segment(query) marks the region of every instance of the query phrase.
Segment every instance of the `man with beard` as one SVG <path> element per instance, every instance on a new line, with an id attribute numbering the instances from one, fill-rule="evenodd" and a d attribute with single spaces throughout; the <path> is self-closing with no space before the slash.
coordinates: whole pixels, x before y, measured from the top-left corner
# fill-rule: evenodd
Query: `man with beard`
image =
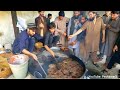
<path id="1" fill-rule="evenodd" d="M 68 26 L 68 36 L 75 33 L 76 31 L 77 33 L 77 29 L 78 31 L 81 26 L 80 22 L 81 16 L 80 15 L 80 11 L 74 11 L 74 15 L 70 20 Z M 77 36 L 75 36 L 75 37 L 70 39 L 68 42 L 68 48 L 72 50 L 75 56 L 79 57 L 80 53 L 79 54 L 79 49 L 80 45 L 79 47 L 80 43 L 81 42 L 77 41 Z"/>
<path id="2" fill-rule="evenodd" d="M 44 16 L 44 12 L 46 11 L 38 11 L 39 15 L 36 19 L 35 17 L 35 23 L 37 27 L 37 33 L 41 35 L 42 36 L 44 36 L 47 30 L 47 26 L 46 17 Z"/>
<path id="3" fill-rule="evenodd" d="M 77 32 L 72 35 L 71 34 L 68 38 L 70 39 L 77 35 L 83 31 L 86 30 L 85 44 L 86 46 L 86 52 L 87 56 L 86 54 L 86 60 L 89 60 L 91 57 L 91 59 L 94 65 L 95 64 L 98 62 L 97 51 L 99 51 L 99 46 L 100 36 L 100 32 L 102 28 L 103 37 L 102 38 L 102 42 L 105 42 L 105 27 L 103 21 L 103 19 L 95 14 L 97 13 L 93 11 L 89 11 L 88 13 L 89 17 L 89 19 Z"/>

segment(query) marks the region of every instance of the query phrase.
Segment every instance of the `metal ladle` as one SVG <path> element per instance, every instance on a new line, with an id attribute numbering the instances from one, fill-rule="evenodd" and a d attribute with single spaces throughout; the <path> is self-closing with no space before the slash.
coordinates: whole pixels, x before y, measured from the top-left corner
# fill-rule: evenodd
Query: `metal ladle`
<path id="1" fill-rule="evenodd" d="M 47 74 L 43 68 L 41 64 L 38 60 L 36 60 L 43 71 L 47 78 Z"/>

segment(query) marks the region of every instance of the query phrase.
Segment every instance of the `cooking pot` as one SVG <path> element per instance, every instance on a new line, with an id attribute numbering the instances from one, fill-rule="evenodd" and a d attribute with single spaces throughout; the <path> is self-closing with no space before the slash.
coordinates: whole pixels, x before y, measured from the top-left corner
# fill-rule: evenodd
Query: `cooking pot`
<path id="1" fill-rule="evenodd" d="M 50 64 L 55 64 L 56 63 L 54 59 L 53 61 L 54 58 L 51 56 L 50 56 L 49 52 L 45 51 L 44 51 L 41 53 L 36 54 L 38 58 L 39 63 L 31 58 L 30 57 L 28 71 L 34 76 L 37 78 L 47 78 L 47 75 L 45 74 L 48 74 L 48 69 Z M 82 60 L 81 60 L 77 57 L 72 54 L 72 52 L 71 54 L 69 50 L 65 52 L 61 51 L 59 51 L 61 50 L 57 48 L 53 48 L 51 49 L 56 49 L 58 50 L 54 50 L 54 51 L 57 56 L 58 63 L 59 62 L 63 61 L 64 58 L 71 58 L 79 63 L 83 68 L 83 76 L 84 74 L 86 69 L 85 65 Z M 40 62 L 41 64 L 42 65 L 39 64 Z"/>

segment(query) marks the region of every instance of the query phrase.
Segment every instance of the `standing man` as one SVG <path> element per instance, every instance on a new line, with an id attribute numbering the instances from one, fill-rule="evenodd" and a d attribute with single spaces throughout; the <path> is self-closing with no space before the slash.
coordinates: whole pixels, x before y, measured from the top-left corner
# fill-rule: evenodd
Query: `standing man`
<path id="1" fill-rule="evenodd" d="M 37 33 L 41 35 L 41 36 L 45 36 L 43 35 L 45 34 L 47 30 L 47 26 L 46 17 L 44 16 L 44 12 L 46 11 L 38 11 L 39 15 L 36 19 L 35 17 L 35 23 L 37 27 Z"/>
<path id="2" fill-rule="evenodd" d="M 81 16 L 80 15 L 80 11 L 76 11 L 72 12 L 75 14 L 73 16 L 70 20 L 68 26 L 68 36 L 74 34 L 76 32 L 78 31 L 76 30 L 79 30 L 81 26 L 80 22 Z M 79 57 L 80 54 L 79 51 L 80 53 L 79 49 L 80 45 L 79 47 L 80 43 L 77 39 L 77 36 L 75 36 L 75 37 L 70 39 L 68 42 L 68 48 L 72 50 L 75 56 Z"/>
<path id="3" fill-rule="evenodd" d="M 98 62 L 97 55 L 97 51 L 99 51 L 99 47 L 100 35 L 101 28 L 103 32 L 102 42 L 105 42 L 105 27 L 103 21 L 104 20 L 100 17 L 97 17 L 96 12 L 92 11 L 89 11 L 88 14 L 89 15 L 89 19 L 77 32 L 72 35 L 69 36 L 69 38 L 72 38 L 80 33 L 85 30 L 86 30 L 85 44 L 86 46 L 86 55 L 87 53 L 86 60 L 90 59 L 88 58 L 91 57 L 92 59 L 93 64 L 97 64 L 95 63 Z"/>
<path id="4" fill-rule="evenodd" d="M 119 39 L 117 39 L 113 49 L 113 54 L 106 68 L 105 67 L 105 71 L 107 71 L 113 67 L 115 63 L 119 63 L 120 65 L 120 33 L 118 38 Z"/>
<path id="5" fill-rule="evenodd" d="M 86 50 L 85 45 L 86 47 L 85 43 L 86 31 L 85 29 L 84 31 L 79 34 L 78 33 L 77 39 L 80 43 L 80 58 L 84 61 L 85 61 L 86 55 Z M 87 18 L 87 17 L 88 16 L 82 16 L 80 20 L 81 28 L 88 19 Z"/>
<path id="6" fill-rule="evenodd" d="M 115 42 L 118 37 L 118 35 L 120 31 L 120 24 L 119 11 L 112 11 L 111 14 L 111 18 L 106 26 L 107 31 L 108 29 L 106 40 L 107 45 L 106 43 L 106 48 L 104 48 L 108 50 L 107 53 L 107 57 L 105 65 L 106 66 L 109 61 L 111 57 L 112 52 Z"/>
<path id="7" fill-rule="evenodd" d="M 69 20 L 66 16 L 65 18 L 65 14 L 64 11 L 60 11 L 59 14 L 59 16 L 55 19 L 56 31 L 56 35 L 59 35 L 60 37 L 60 44 L 63 44 L 61 45 L 66 46 L 65 37 L 66 39 L 66 29 L 67 31 L 66 25 L 69 21 Z"/>
<path id="8" fill-rule="evenodd" d="M 102 43 L 102 31 L 101 31 L 101 35 L 100 36 L 101 36 L 101 38 L 100 38 L 100 54 L 98 56 L 101 58 L 102 58 L 102 57 L 105 59 L 106 59 L 107 52 L 108 50 L 105 49 L 107 42 L 104 43 Z M 105 13 L 102 18 L 103 18 L 103 21 L 105 26 L 108 24 L 109 21 L 111 19 L 111 11 L 105 11 Z M 105 30 L 105 33 L 107 38 L 107 30 Z M 104 56 L 104 57 L 103 57 Z"/>
<path id="9" fill-rule="evenodd" d="M 14 41 L 12 50 L 13 54 L 19 54 L 17 53 L 22 54 L 20 53 L 25 54 L 32 57 L 33 59 L 37 60 L 38 59 L 36 55 L 32 53 L 34 49 L 35 41 L 35 39 L 40 40 L 44 39 L 43 38 L 39 36 L 39 35 L 35 33 L 37 29 L 35 24 L 33 23 L 29 23 L 26 30 L 25 30 L 20 33 L 19 34 L 18 36 Z"/>
<path id="10" fill-rule="evenodd" d="M 111 18 L 111 11 L 105 11 L 105 13 L 102 18 L 103 18 L 103 21 L 105 25 L 108 24 L 108 23 Z"/>
<path id="11" fill-rule="evenodd" d="M 47 20 L 46 18 L 47 26 L 49 26 L 50 22 L 50 21 L 52 18 L 52 14 L 49 13 L 48 16 Z"/>

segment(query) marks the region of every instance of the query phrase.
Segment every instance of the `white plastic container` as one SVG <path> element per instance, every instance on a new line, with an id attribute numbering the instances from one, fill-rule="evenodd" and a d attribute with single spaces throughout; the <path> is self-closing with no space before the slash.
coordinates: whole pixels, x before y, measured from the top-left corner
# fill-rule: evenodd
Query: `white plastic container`
<path id="1" fill-rule="evenodd" d="M 10 58 L 16 57 L 14 58 L 19 57 L 16 59 L 21 58 L 18 60 L 22 60 L 23 58 L 24 62 L 23 61 L 19 63 L 11 63 L 9 62 L 10 67 L 12 71 L 14 78 L 18 79 L 22 79 L 26 78 L 28 70 L 28 63 L 29 57 L 28 56 L 23 54 L 18 54 L 20 55 L 15 55 Z"/>

